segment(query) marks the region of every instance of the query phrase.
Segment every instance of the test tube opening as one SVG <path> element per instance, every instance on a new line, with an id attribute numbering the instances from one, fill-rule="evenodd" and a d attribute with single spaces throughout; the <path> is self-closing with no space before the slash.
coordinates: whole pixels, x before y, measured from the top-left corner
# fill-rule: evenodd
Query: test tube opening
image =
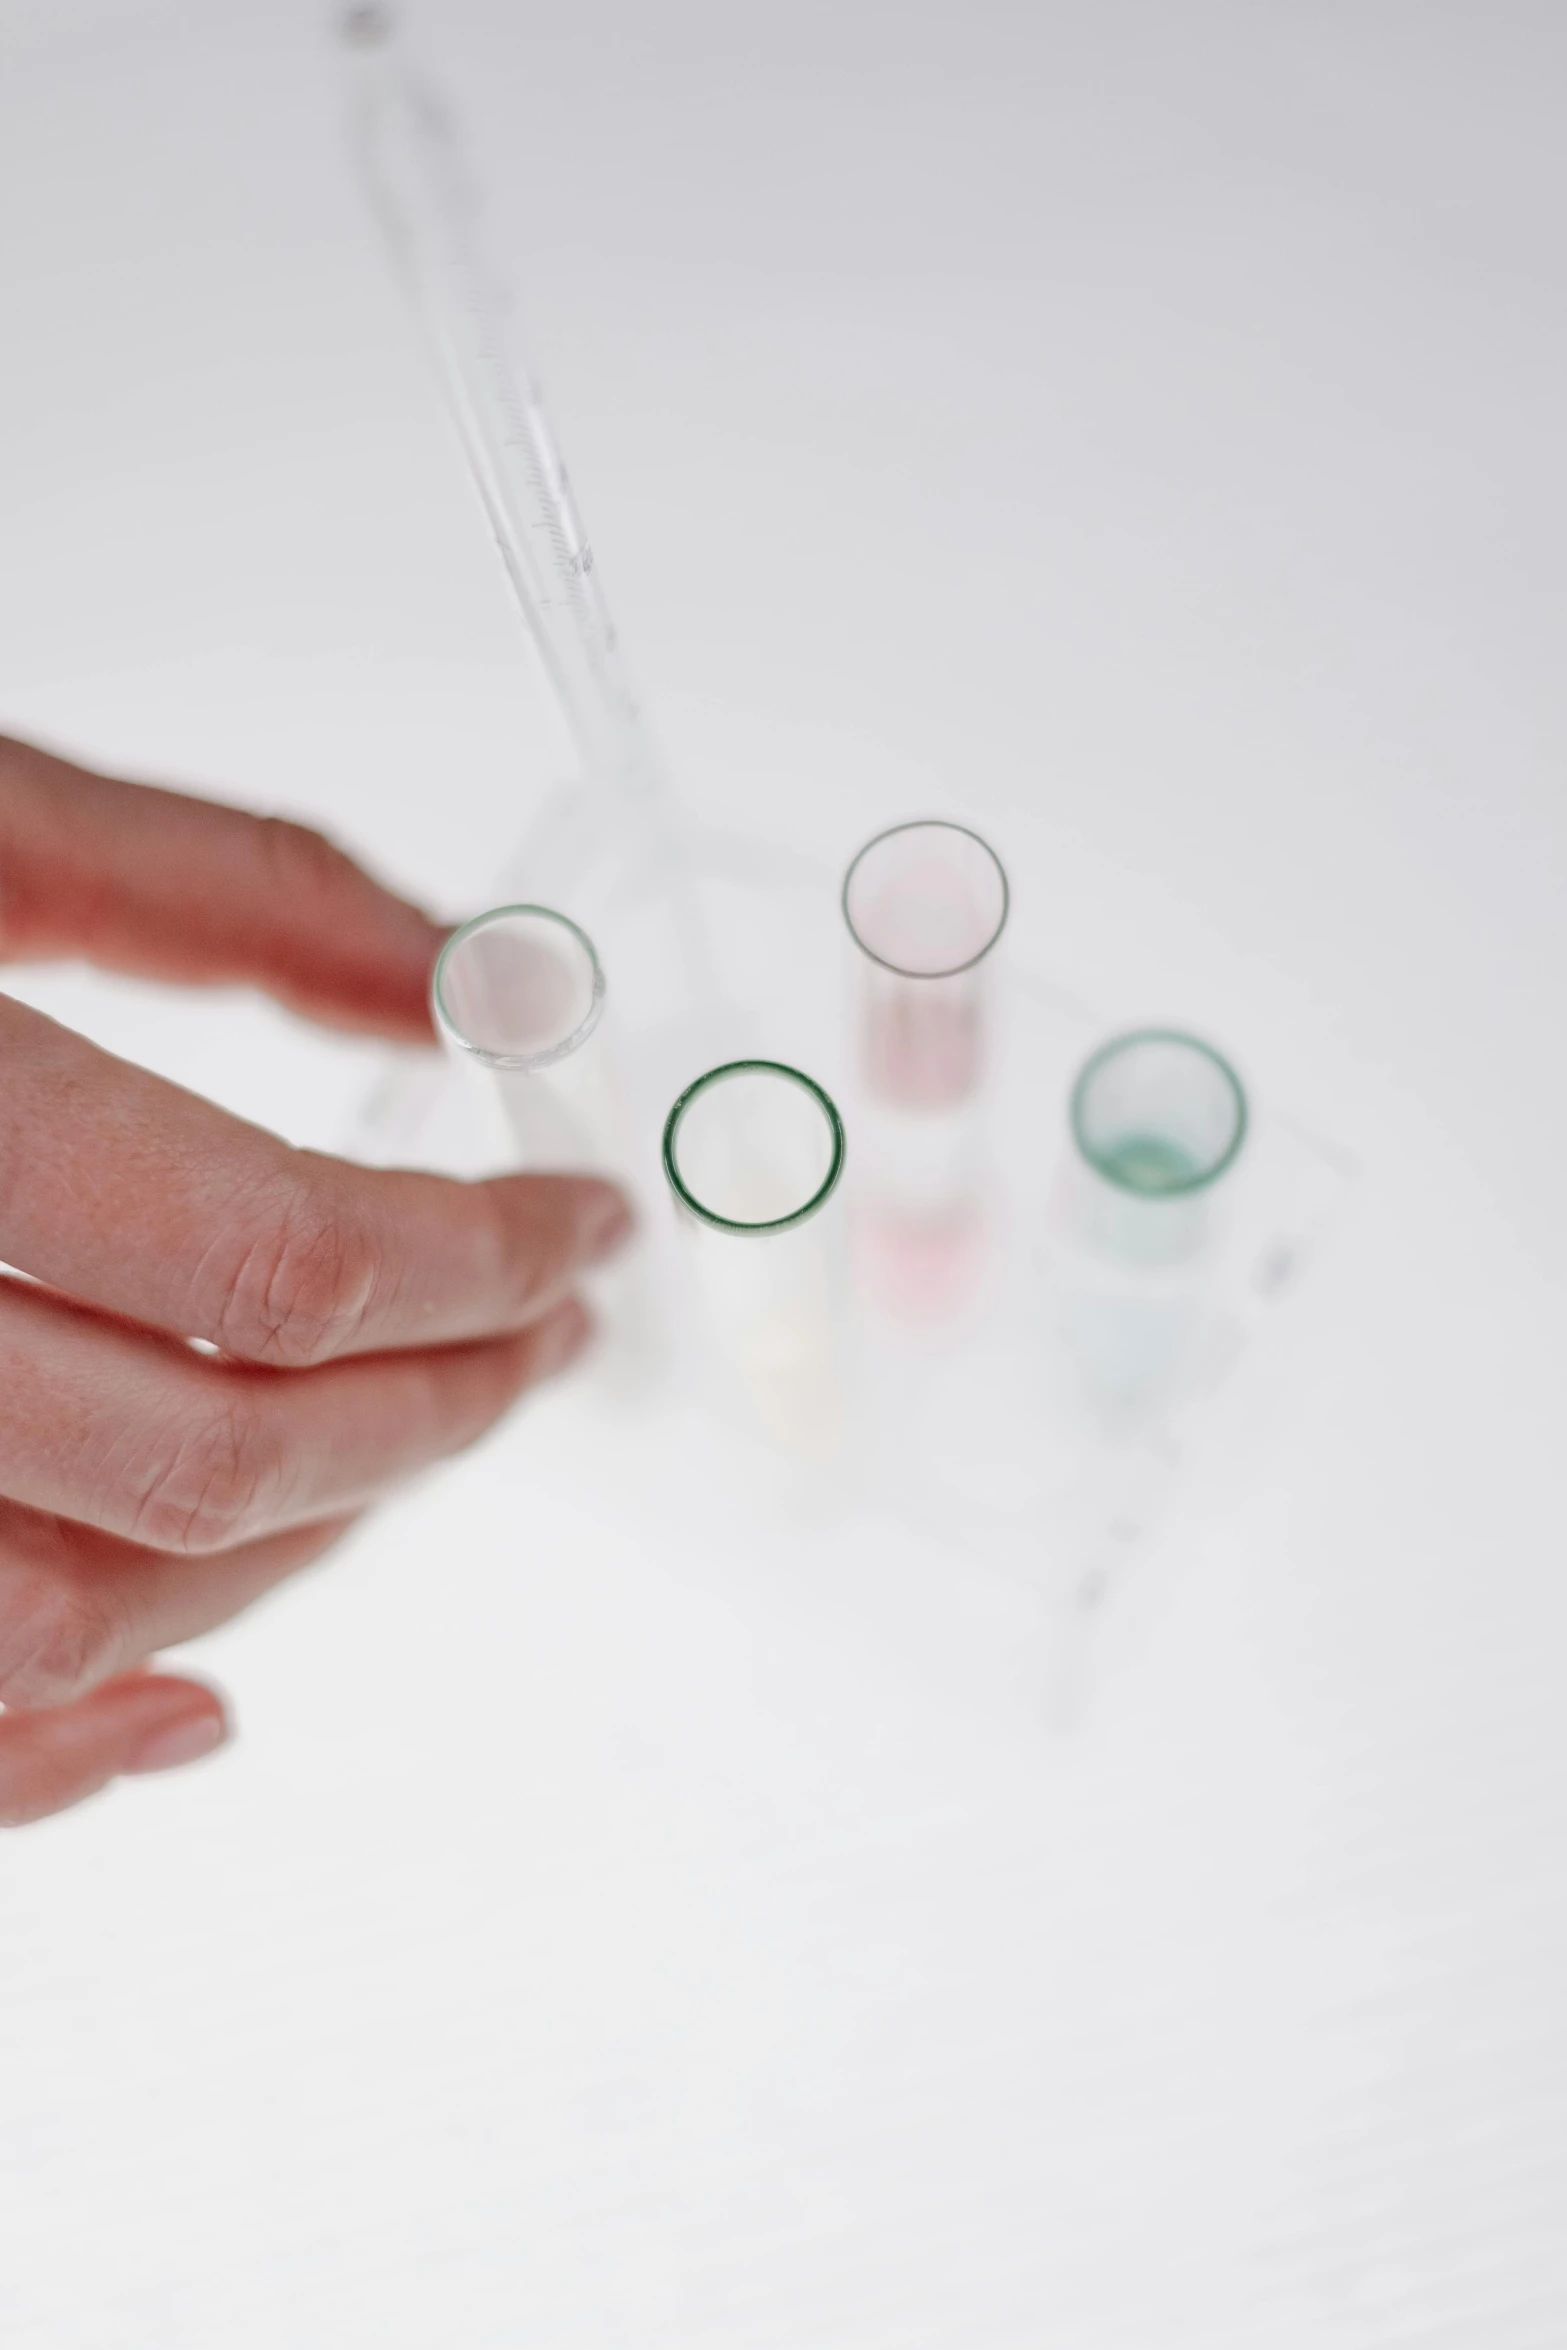
<path id="1" fill-rule="evenodd" d="M 906 979 L 950 979 L 974 967 L 990 952 L 1004 928 L 1009 909 L 1009 884 L 998 856 L 977 833 L 949 821 L 930 819 L 905 823 L 876 836 L 859 851 L 847 870 L 842 893 L 843 912 L 854 942 L 880 967 Z"/>
<path id="2" fill-rule="evenodd" d="M 984 1056 L 981 968 L 1008 919 L 1009 891 L 1005 870 L 989 845 L 968 828 L 942 820 L 917 820 L 879 834 L 861 849 L 846 873 L 841 901 L 847 927 L 862 956 L 861 1068 L 869 1095 L 879 1102 L 920 1113 L 953 1109 L 978 1093 Z"/>
<path id="3" fill-rule="evenodd" d="M 439 953 L 431 987 L 437 1025 L 456 1047 L 493 1069 L 528 1072 L 546 1069 L 576 1052 L 596 1029 L 604 1004 L 604 976 L 591 940 L 570 918 L 543 906 L 517 905 L 488 910 L 456 929 Z"/>
<path id="4" fill-rule="evenodd" d="M 679 1097 L 668 1116 L 663 1139 L 664 1166 L 676 1198 L 704 1224 L 737 1235 L 777 1233 L 801 1225 L 825 1203 L 837 1184 L 845 1156 L 844 1128 L 834 1103 L 815 1081 L 782 1064 L 762 1060 L 727 1064 L 703 1075 Z"/>
<path id="5" fill-rule="evenodd" d="M 1079 1074 L 1071 1098 L 1071 1125 L 1077 1148 L 1093 1171 L 1122 1192 L 1147 1200 L 1184 1198 L 1210 1187 L 1236 1160 L 1247 1132 L 1248 1110 L 1244 1089 L 1229 1063 L 1212 1046 L 1180 1031 L 1144 1030 L 1110 1040 L 1093 1055 Z"/>

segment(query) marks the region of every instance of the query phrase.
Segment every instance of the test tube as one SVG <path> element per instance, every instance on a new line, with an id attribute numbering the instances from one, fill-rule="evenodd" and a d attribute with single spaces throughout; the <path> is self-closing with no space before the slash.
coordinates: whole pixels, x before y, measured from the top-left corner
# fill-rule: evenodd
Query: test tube
<path id="1" fill-rule="evenodd" d="M 987 1256 L 987 1186 L 980 1113 L 985 1052 L 983 966 L 1004 925 L 1010 900 L 1005 870 L 989 845 L 969 829 L 943 821 L 915 821 L 876 836 L 851 862 L 843 887 L 844 918 L 859 952 L 859 1057 L 863 1096 L 853 1222 L 857 1282 L 873 1302 L 904 1323 L 944 1323 L 963 1310 L 977 1288 Z"/>
<path id="2" fill-rule="evenodd" d="M 1069 1120 L 1073 1147 L 1060 1197 L 1061 1302 L 1068 1341 L 1091 1387 L 1103 1400 L 1144 1405 L 1168 1395 L 1191 1356 L 1201 1325 L 1220 1188 L 1241 1154 L 1249 1122 L 1246 1093 L 1226 1058 L 1200 1038 L 1175 1030 L 1147 1029 L 1112 1038 L 1088 1059 L 1071 1090 Z"/>
<path id="3" fill-rule="evenodd" d="M 520 1165 L 535 1170 L 613 1171 L 618 1163 L 616 1104 L 603 1049 L 584 1051 L 598 1031 L 606 997 L 603 971 L 589 936 L 564 914 L 537 905 L 510 905 L 486 911 L 459 927 L 444 944 L 435 967 L 431 993 L 437 1026 L 458 1057 L 491 1072 Z"/>
<path id="4" fill-rule="evenodd" d="M 674 1102 L 663 1132 L 663 1163 L 685 1234 L 698 1288 L 726 1382 L 740 1387 L 758 1429 L 786 1452 L 809 1462 L 827 1462 L 841 1451 L 846 1433 L 846 1402 L 841 1354 L 839 1243 L 832 1203 L 845 1160 L 844 1126 L 832 1100 L 813 1079 L 783 1064 L 753 1059 L 719 1066 L 699 1078 Z"/>
<path id="5" fill-rule="evenodd" d="M 1113 1038 L 1092 1054 L 1075 1081 L 1070 1104 L 1071 1135 L 1087 1179 L 1079 1194 L 1087 1210 L 1088 1234 L 1100 1251 L 1137 1264 L 1168 1264 L 1197 1254 L 1209 1236 L 1215 1187 L 1236 1161 L 1245 1139 L 1248 1116 L 1245 1090 L 1224 1056 L 1199 1038 L 1174 1030 L 1141 1030 Z"/>
<path id="6" fill-rule="evenodd" d="M 1009 907 L 1009 887 L 1001 861 L 978 833 L 942 820 L 918 820 L 894 827 L 866 843 L 849 866 L 841 893 L 845 920 L 862 957 L 861 1074 L 868 1095 L 895 1107 L 918 1110 L 951 1109 L 977 1092 L 983 1067 L 983 964 L 1003 931 Z"/>
<path id="7" fill-rule="evenodd" d="M 431 991 L 437 1025 L 454 1056 L 478 1072 L 487 1072 L 509 1139 L 508 1160 L 525 1171 L 595 1173 L 626 1182 L 630 1161 L 624 1106 L 603 1021 L 605 978 L 590 937 L 564 914 L 536 905 L 509 905 L 484 912 L 453 932 L 437 960 Z M 582 1282 L 603 1327 L 598 1354 L 598 1381 L 613 1396 L 632 1399 L 645 1391 L 660 1362 L 645 1267 L 633 1261 L 592 1272 Z"/>

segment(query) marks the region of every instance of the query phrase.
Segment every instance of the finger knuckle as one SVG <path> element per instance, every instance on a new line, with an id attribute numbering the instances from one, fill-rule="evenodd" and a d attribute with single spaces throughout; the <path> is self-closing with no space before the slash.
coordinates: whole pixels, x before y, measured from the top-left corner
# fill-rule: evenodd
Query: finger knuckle
<path id="1" fill-rule="evenodd" d="M 358 871 L 351 858 L 322 832 L 286 818 L 269 817 L 258 820 L 262 856 L 274 884 L 310 901 L 337 900 Z"/>
<path id="2" fill-rule="evenodd" d="M 292 1179 L 276 1186 L 260 1204 L 242 1244 L 219 1307 L 215 1336 L 225 1351 L 241 1360 L 282 1368 L 305 1368 L 351 1349 L 361 1330 L 379 1277 L 375 1250 L 363 1228 L 318 1187 Z"/>
<path id="3" fill-rule="evenodd" d="M 239 1397 L 225 1397 L 185 1422 L 158 1450 L 144 1475 L 128 1532 L 131 1539 L 166 1552 L 193 1553 L 222 1549 L 267 1531 L 281 1501 L 285 1485 L 284 1464 L 275 1441 L 258 1416 Z"/>
<path id="4" fill-rule="evenodd" d="M 117 1651 L 118 1625 L 102 1594 L 88 1590 L 64 1576 L 31 1570 L 0 1585 L 0 1703 L 22 1707 L 53 1706 L 69 1702 L 100 1678 Z"/>

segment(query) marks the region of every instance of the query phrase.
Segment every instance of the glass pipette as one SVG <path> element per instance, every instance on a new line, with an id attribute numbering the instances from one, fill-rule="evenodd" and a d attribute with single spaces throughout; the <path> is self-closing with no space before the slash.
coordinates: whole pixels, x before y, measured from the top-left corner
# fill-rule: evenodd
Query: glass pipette
<path id="1" fill-rule="evenodd" d="M 406 61 L 390 9 L 360 5 L 340 20 L 344 42 L 357 70 L 361 161 L 376 213 L 432 349 L 461 441 L 519 606 L 582 758 L 585 777 L 633 805 L 646 805 L 661 783 L 660 765 L 630 680 L 566 471 L 532 376 L 505 315 L 500 281 L 487 264 L 480 237 L 479 207 L 453 117 L 438 93 Z"/>
<path id="2" fill-rule="evenodd" d="M 579 776 L 540 810 L 517 856 L 490 883 L 498 895 L 552 898 L 588 920 L 629 974 L 641 1066 L 671 1060 L 685 1070 L 722 1047 L 723 997 L 695 871 L 700 851 L 680 824 L 605 601 L 598 571 L 536 383 L 519 347 L 502 283 L 483 250 L 478 200 L 452 111 L 406 56 L 390 9 L 360 5 L 341 17 L 340 30 L 354 73 L 359 157 L 371 203 L 435 362 L 468 464 L 520 610 L 578 752 Z M 377 1091 L 358 1147 L 397 1147 L 392 1130 L 415 1126 L 424 1114 L 401 1079 Z"/>

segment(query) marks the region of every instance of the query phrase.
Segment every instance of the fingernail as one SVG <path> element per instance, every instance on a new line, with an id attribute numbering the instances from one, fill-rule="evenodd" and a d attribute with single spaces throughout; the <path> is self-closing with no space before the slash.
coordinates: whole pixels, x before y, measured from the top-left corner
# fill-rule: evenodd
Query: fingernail
<path id="1" fill-rule="evenodd" d="M 580 1353 L 592 1332 L 591 1318 L 577 1301 L 570 1300 L 550 1315 L 539 1330 L 534 1365 L 541 1376 L 550 1375 L 562 1369 Z"/>
<path id="2" fill-rule="evenodd" d="M 589 1261 L 597 1263 L 620 1247 L 631 1231 L 632 1219 L 628 1204 L 616 1193 L 607 1189 L 599 1197 L 585 1219 L 583 1238 Z"/>
<path id="3" fill-rule="evenodd" d="M 227 1724 L 221 1715 L 204 1711 L 180 1719 L 157 1730 L 134 1751 L 132 1758 L 122 1767 L 127 1774 L 150 1773 L 174 1768 L 196 1760 L 214 1751 L 227 1738 Z"/>

